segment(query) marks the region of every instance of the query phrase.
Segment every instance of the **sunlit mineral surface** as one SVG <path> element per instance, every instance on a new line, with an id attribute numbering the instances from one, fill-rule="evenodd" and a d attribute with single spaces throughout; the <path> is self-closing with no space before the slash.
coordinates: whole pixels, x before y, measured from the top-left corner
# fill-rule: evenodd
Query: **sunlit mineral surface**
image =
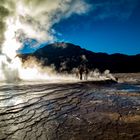
<path id="1" fill-rule="evenodd" d="M 72 82 L 65 81 L 49 83 L 44 81 L 30 81 L 26 82 L 24 81 L 20 81 L 13 83 L 0 82 L 0 139 L 11 140 L 79 140 L 138 140 L 140 139 L 140 74 L 117 74 L 118 79 L 119 83 L 106 82 L 94 81 L 84 81 L 82 82 L 78 81 Z"/>

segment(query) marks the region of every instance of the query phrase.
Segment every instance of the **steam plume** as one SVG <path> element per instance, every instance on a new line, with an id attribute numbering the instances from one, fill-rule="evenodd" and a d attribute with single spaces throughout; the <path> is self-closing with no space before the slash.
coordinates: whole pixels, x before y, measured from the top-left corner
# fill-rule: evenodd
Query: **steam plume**
<path id="1" fill-rule="evenodd" d="M 22 68 L 20 60 L 15 59 L 16 54 L 18 49 L 21 48 L 26 39 L 35 39 L 39 42 L 41 43 L 45 41 L 46 42 L 51 42 L 55 40 L 55 32 L 52 27 L 53 27 L 53 25 L 61 21 L 62 19 L 70 17 L 72 14 L 76 14 L 80 15 L 86 13 L 90 9 L 90 5 L 88 4 L 83 0 L 55 0 L 55 2 L 51 0 L 18 0 L 20 1 L 14 0 L 1 0 L 0 3 L 0 33 L 1 31 L 0 40 L 0 54 L 4 54 L 0 57 L 2 58 L 0 64 L 0 73 L 3 73 L 5 76 L 5 78 L 9 77 L 8 71 L 12 72 L 15 73 L 12 75 L 20 75 L 19 72 L 20 72 Z M 14 68 L 14 72 L 13 72 L 13 68 Z M 11 78 L 14 79 L 16 78 Z"/>
<path id="2" fill-rule="evenodd" d="M 13 0 L 5 0 L 7 1 L 2 0 L 0 3 L 0 28 L 2 35 L 1 33 L 0 39 L 1 45 L 5 38 L 5 42 L 12 38 L 13 39 L 15 38 L 20 40 L 21 41 L 25 41 L 23 40 L 27 38 L 31 38 L 36 39 L 39 41 L 51 41 L 55 39 L 54 35 L 54 31 L 52 28 L 53 25 L 63 19 L 69 17 L 73 14 L 82 14 L 88 11 L 90 6 L 83 0 L 55 0 L 55 2 L 51 0 L 19 0 L 21 1 Z M 7 42 L 6 44 L 3 48 L 4 48 L 3 52 L 6 53 L 4 47 L 7 46 Z M 10 48 L 14 46 L 16 44 L 13 44 Z M 18 46 L 16 49 L 17 50 Z M 23 37 L 24 34 L 24 38 Z"/>

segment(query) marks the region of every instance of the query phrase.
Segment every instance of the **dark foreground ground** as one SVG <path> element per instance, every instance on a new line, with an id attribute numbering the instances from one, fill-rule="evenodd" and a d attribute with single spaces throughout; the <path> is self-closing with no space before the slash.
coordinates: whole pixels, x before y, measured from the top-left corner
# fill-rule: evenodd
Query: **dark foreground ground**
<path id="1" fill-rule="evenodd" d="M 38 83 L 22 84 L 6 84 L 0 86 L 0 139 L 13 140 L 80 140 L 140 140 L 140 87 L 139 76 L 134 77 L 137 80 L 130 80 L 133 82 L 125 83 L 119 83 L 115 84 L 107 83 L 96 83 L 92 82 L 61 84 L 42 84 Z M 126 80 L 126 75 L 117 75 L 121 81 Z"/>

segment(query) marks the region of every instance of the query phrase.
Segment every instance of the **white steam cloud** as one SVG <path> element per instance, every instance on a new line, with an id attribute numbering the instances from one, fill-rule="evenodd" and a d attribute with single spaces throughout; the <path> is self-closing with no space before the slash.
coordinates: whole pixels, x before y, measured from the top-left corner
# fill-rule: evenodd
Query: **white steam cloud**
<path id="1" fill-rule="evenodd" d="M 1 19 L 2 21 L 5 25 L 4 36 L 2 39 L 6 38 L 3 44 L 2 51 L 3 53 L 8 55 L 10 58 L 14 56 L 14 48 L 16 52 L 16 50 L 23 45 L 19 43 L 22 41 L 26 41 L 24 39 L 31 38 L 35 39 L 40 42 L 47 41 L 52 41 L 55 39 L 54 35 L 54 31 L 52 28 L 53 25 L 63 19 L 69 17 L 73 14 L 83 14 L 87 12 L 90 8 L 90 5 L 88 4 L 83 0 L 55 0 L 55 2 L 51 0 L 18 0 L 20 1 L 14 0 L 8 0 L 1 2 L 1 6 L 6 11 L 2 13 L 5 14 L 3 19 Z M 10 49 L 12 49 L 12 53 L 11 51 Z M 7 15 L 6 13 L 7 10 Z"/>
<path id="2" fill-rule="evenodd" d="M 0 73 L 2 76 L 2 78 L 6 78 L 10 77 L 14 75 L 14 77 L 19 75 L 22 70 L 22 66 L 20 61 L 15 58 L 18 49 L 20 49 L 23 45 L 24 41 L 29 38 L 34 39 L 41 43 L 45 41 L 46 42 L 51 42 L 55 40 L 55 34 L 54 36 L 55 31 L 52 29 L 53 25 L 59 22 L 63 19 L 67 18 L 74 14 L 76 14 L 80 15 L 85 13 L 89 11 L 90 7 L 90 5 L 83 0 L 54 0 L 56 1 L 50 0 L 0 0 L 0 33 L 1 31 L 0 40 L 0 51 L 1 55 L 0 60 Z M 18 78 L 9 78 L 13 80 Z"/>
<path id="3" fill-rule="evenodd" d="M 19 81 L 20 79 L 25 80 L 34 80 L 45 79 L 50 80 L 69 79 L 74 80 L 74 76 L 64 75 L 58 75 L 54 70 L 54 66 L 45 68 L 33 58 L 34 59 L 30 59 L 23 65 L 20 59 L 16 56 L 19 49 L 23 47 L 24 42 L 29 39 L 34 39 L 41 43 L 46 42 L 51 42 L 55 40 L 55 32 L 53 29 L 53 25 L 57 23 L 66 18 L 69 18 L 71 15 L 76 14 L 80 15 L 86 13 L 90 10 L 91 6 L 84 0 L 27 0 L 0 0 L 0 33 L 1 31 L 0 38 L 0 80 L 5 80 L 9 82 Z M 104 79 L 111 76 L 107 70 L 105 73 L 106 77 L 99 77 L 99 73 L 95 71 L 89 73 L 90 77 L 91 77 L 96 75 L 98 79 Z M 80 57 L 84 62 L 88 61 L 84 55 Z M 62 63 L 62 69 L 65 69 L 67 63 Z M 75 69 L 75 73 L 77 73 L 79 69 Z M 62 47 L 66 47 L 65 45 Z"/>

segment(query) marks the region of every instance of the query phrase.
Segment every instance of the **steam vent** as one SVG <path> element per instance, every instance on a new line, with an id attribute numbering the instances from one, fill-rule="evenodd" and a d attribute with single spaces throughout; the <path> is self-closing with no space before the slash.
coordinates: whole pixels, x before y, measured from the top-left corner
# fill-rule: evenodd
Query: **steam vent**
<path id="1" fill-rule="evenodd" d="M 140 140 L 140 37 L 140 0 L 0 0 L 0 140 Z"/>

